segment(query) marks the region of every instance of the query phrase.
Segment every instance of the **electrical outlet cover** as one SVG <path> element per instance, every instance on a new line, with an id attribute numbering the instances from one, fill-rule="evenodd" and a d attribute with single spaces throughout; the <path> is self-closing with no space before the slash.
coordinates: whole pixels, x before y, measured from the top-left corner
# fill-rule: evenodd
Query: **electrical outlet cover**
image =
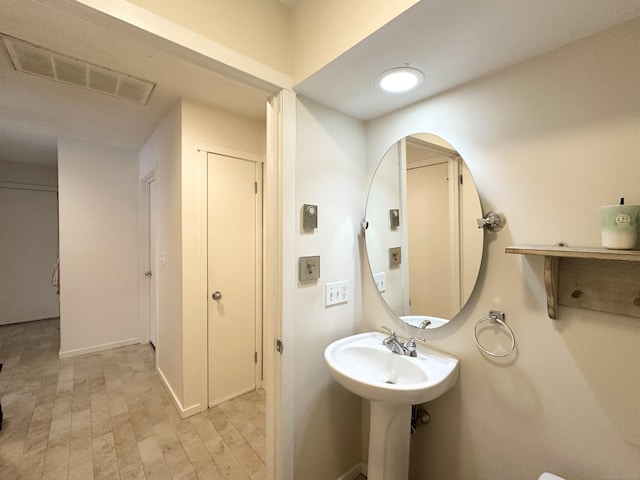
<path id="1" fill-rule="evenodd" d="M 401 247 L 392 247 L 394 248 L 389 248 L 389 265 L 397 265 L 401 264 Z"/>
<path id="2" fill-rule="evenodd" d="M 320 256 L 309 256 L 305 257 L 299 257 L 299 278 L 300 282 L 307 282 L 317 280 L 320 278 Z"/>

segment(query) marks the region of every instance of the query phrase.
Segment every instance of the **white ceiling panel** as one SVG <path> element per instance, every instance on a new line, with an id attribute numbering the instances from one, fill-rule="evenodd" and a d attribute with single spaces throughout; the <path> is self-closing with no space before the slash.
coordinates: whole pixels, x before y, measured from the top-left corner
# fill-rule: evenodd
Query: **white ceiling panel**
<path id="1" fill-rule="evenodd" d="M 297 92 L 363 120 L 368 120 L 456 87 L 465 83 L 640 16 L 640 0 L 544 0 L 526 1 L 504 0 L 423 0 L 295 87 Z M 425 74 L 425 80 L 417 90 L 403 94 L 382 93 L 374 84 L 376 78 L 383 70 L 406 65 L 418 68 Z"/>

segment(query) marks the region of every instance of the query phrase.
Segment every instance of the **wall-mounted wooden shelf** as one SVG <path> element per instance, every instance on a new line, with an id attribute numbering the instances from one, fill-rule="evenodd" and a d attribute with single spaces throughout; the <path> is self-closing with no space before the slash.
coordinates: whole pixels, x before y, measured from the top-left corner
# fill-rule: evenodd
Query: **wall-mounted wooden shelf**
<path id="1" fill-rule="evenodd" d="M 636 317 L 640 317 L 640 251 L 630 250 L 612 250 L 601 248 L 524 245 L 507 247 L 505 253 L 545 256 L 544 278 L 547 300 L 548 316 L 553 319 L 557 318 L 558 305 L 570 306 Z"/>

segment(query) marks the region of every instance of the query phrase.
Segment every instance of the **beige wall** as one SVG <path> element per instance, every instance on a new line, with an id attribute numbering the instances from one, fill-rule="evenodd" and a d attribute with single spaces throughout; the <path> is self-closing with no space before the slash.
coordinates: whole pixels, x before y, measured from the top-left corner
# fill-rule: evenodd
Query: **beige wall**
<path id="1" fill-rule="evenodd" d="M 60 296 L 60 356 L 69 356 L 139 342 L 140 334 L 138 315 L 138 219 L 137 152 L 67 139 L 60 139 L 58 146 L 60 252 L 61 285 Z"/>
<path id="2" fill-rule="evenodd" d="M 640 123 L 640 64 L 636 61 L 640 19 L 526 62 L 368 124 L 368 174 L 390 144 L 412 131 L 429 131 L 442 136 L 462 154 L 476 179 L 485 211 L 502 209 L 509 219 L 505 230 L 488 236 L 480 281 L 466 308 L 451 324 L 430 335 L 429 343 L 461 358 L 460 380 L 453 390 L 427 405 L 432 421 L 412 438 L 411 480 L 426 478 L 508 480 L 515 478 L 536 478 L 545 469 L 570 479 L 635 478 L 640 470 L 640 425 L 637 414 L 640 403 L 640 376 L 633 366 L 640 363 L 640 322 L 633 318 L 561 306 L 558 320 L 550 320 L 546 313 L 542 258 L 504 254 L 505 246 L 528 243 L 599 246 L 600 238 L 600 207 L 625 195 L 627 203 L 640 204 L 638 146 Z M 483 356 L 473 342 L 473 325 L 491 309 L 504 310 L 518 341 L 517 353 L 502 363 Z M 391 322 L 401 331 L 407 329 L 387 316 L 370 281 L 364 283 L 364 315 L 369 329 Z"/>
<path id="3" fill-rule="evenodd" d="M 321 255 L 320 281 L 285 286 L 285 293 L 293 289 L 295 332 L 294 406 L 295 479 L 318 480 L 336 479 L 355 466 L 359 468 L 360 399 L 332 381 L 323 357 L 324 348 L 333 341 L 356 332 L 361 325 L 360 234 L 360 222 L 363 216 L 364 124 L 305 98 L 297 101 L 297 144 L 295 182 L 296 216 L 296 251 L 283 254 L 299 256 Z M 350 299 L 348 303 L 325 307 L 325 283 L 348 280 Z M 306 203 L 318 205 L 318 228 L 311 232 L 301 229 L 301 206 Z"/>
<path id="4" fill-rule="evenodd" d="M 56 187 L 58 182 L 57 166 L 48 166 L 9 161 L 0 161 L 0 184 L 4 182 Z"/>
<path id="5" fill-rule="evenodd" d="M 158 334 L 157 367 L 183 415 L 188 415 L 207 409 L 207 354 L 206 283 L 201 282 L 202 265 L 208 260 L 201 256 L 202 221 L 206 221 L 206 202 L 206 177 L 197 148 L 220 147 L 258 154 L 264 154 L 266 136 L 264 123 L 184 100 L 174 106 L 142 150 L 140 156 L 139 175 L 141 179 L 155 168 L 157 191 L 157 255 L 164 253 L 165 264 L 159 261 L 158 284 Z"/>
<path id="6" fill-rule="evenodd" d="M 128 0 L 134 5 L 190 30 L 251 59 L 293 78 L 293 85 L 299 83 L 416 3 L 418 0 L 351 0 L 347 2 L 340 0 L 301 0 L 290 7 L 277 0 L 190 0 L 187 7 L 181 2 L 160 2 L 153 0 Z M 132 8 L 123 5 L 112 11 L 129 19 L 138 16 Z M 95 0 L 79 0 L 85 3 L 99 7 Z"/>
<path id="7" fill-rule="evenodd" d="M 290 75 L 292 76 L 294 85 L 299 83 L 342 54 L 416 3 L 419 0 L 351 0 L 347 2 L 343 0 L 302 0 L 293 8 L 290 40 L 293 46 Z"/>
<path id="8" fill-rule="evenodd" d="M 276 0 L 191 0 L 187 2 L 181 2 L 149 0 L 130 0 L 133 4 L 172 21 L 192 31 L 209 38 L 220 44 L 283 73 L 290 73 L 289 12 L 289 8 Z"/>
<path id="9" fill-rule="evenodd" d="M 202 264 L 206 265 L 207 259 L 201 257 L 201 240 L 206 241 L 206 235 L 202 238 L 202 229 L 206 227 L 206 205 L 200 202 L 206 202 L 206 170 L 201 163 L 197 148 L 222 147 L 260 155 L 264 154 L 266 138 L 265 123 L 246 118 L 188 101 L 182 101 L 182 162 L 181 166 L 182 188 L 182 286 L 183 302 L 182 307 L 184 401 L 185 407 L 200 405 L 207 408 L 207 362 L 206 285 L 201 282 Z"/>

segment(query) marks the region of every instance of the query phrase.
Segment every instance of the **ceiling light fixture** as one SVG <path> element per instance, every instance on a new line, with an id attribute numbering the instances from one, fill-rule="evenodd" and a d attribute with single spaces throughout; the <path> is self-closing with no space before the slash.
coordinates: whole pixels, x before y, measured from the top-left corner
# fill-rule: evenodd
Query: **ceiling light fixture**
<path id="1" fill-rule="evenodd" d="M 387 92 L 398 93 L 409 91 L 416 88 L 422 83 L 424 76 L 421 71 L 412 67 L 406 66 L 391 69 L 384 72 L 376 78 L 376 83 L 379 88 Z"/>

